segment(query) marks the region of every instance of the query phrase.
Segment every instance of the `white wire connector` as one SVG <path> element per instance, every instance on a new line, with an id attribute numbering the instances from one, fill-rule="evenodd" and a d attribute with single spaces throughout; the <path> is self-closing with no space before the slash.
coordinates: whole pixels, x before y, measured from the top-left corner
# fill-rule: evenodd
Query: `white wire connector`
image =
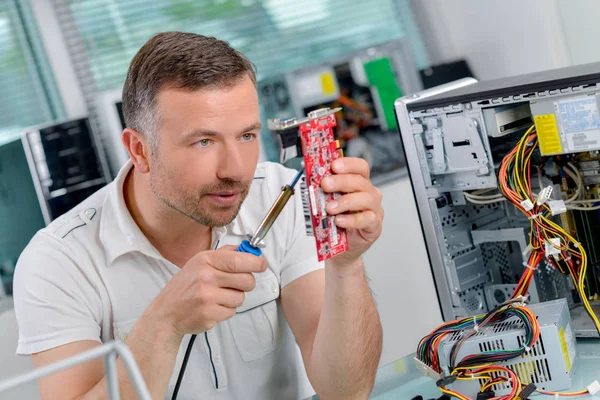
<path id="1" fill-rule="evenodd" d="M 600 392 L 600 383 L 596 380 L 586 387 L 590 395 L 592 395 L 592 396 Z"/>
<path id="2" fill-rule="evenodd" d="M 523 200 L 520 204 L 524 209 L 526 211 L 531 211 L 534 207 L 534 205 L 531 200 L 527 199 L 525 200 Z"/>
<path id="3" fill-rule="evenodd" d="M 528 353 L 532 350 L 532 348 L 528 346 L 525 347 L 525 352 Z"/>
<path id="4" fill-rule="evenodd" d="M 546 257 L 549 257 L 556 254 L 557 255 L 561 253 L 561 249 L 559 249 L 560 245 L 561 245 L 560 238 L 549 238 L 551 239 L 545 241 L 545 253 Z"/>
<path id="5" fill-rule="evenodd" d="M 580 243 L 578 242 L 574 242 L 573 244 L 575 248 L 579 248 L 580 247 Z"/>
<path id="6" fill-rule="evenodd" d="M 537 205 L 541 205 L 545 203 L 545 202 L 549 200 L 553 190 L 553 186 L 547 186 L 541 190 L 537 198 Z"/>
<path id="7" fill-rule="evenodd" d="M 476 316 L 473 317 L 474 328 L 473 328 L 475 332 L 479 332 L 479 325 L 478 325 L 476 320 Z"/>
<path id="8" fill-rule="evenodd" d="M 529 220 L 533 220 L 533 219 L 537 218 L 543 214 L 541 213 L 536 213 L 538 214 L 534 214 L 528 217 Z"/>
<path id="9" fill-rule="evenodd" d="M 415 356 L 414 361 L 416 366 L 418 370 L 424 374 L 425 376 L 429 377 L 435 381 L 442 379 L 445 375 L 436 371 L 432 369 L 432 367 L 426 364 L 417 358 Z"/>
<path id="10" fill-rule="evenodd" d="M 527 294 L 523 295 L 518 296 L 518 299 L 520 299 L 522 303 L 527 303 L 529 300 L 529 295 Z"/>
<path id="11" fill-rule="evenodd" d="M 548 200 L 548 205 L 551 211 L 551 215 L 553 216 L 561 214 L 566 212 L 567 208 L 565 202 L 562 200 L 550 200 L 549 202 Z"/>
<path id="12" fill-rule="evenodd" d="M 527 305 L 528 297 L 525 295 L 521 295 L 517 297 L 513 300 L 518 300 L 513 302 L 510 305 L 513 307 L 523 307 Z"/>

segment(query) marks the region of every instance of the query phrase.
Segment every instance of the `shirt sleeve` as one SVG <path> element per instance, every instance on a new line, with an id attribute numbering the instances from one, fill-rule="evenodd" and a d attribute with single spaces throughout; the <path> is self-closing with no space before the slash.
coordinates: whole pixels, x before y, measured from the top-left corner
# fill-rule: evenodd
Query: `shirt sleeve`
<path id="1" fill-rule="evenodd" d="M 13 296 L 19 332 L 18 346 L 16 351 L 17 355 L 30 355 L 76 341 L 91 340 L 101 342 L 101 320 L 102 308 L 99 295 L 94 289 L 89 278 L 76 260 L 75 253 L 62 240 L 42 231 L 35 236 L 19 258 L 15 271 Z"/>
<path id="2" fill-rule="evenodd" d="M 315 239 L 312 230 L 312 226 L 309 219 L 310 217 L 309 207 L 306 190 L 301 189 L 306 187 L 304 177 L 302 177 L 295 194 L 292 198 L 294 202 L 292 221 L 292 229 L 289 237 L 288 244 L 281 266 L 281 287 L 284 287 L 296 279 L 311 272 L 324 268 L 324 262 L 319 262 L 318 259 Z M 286 175 L 290 182 L 295 175 L 296 171 L 290 171 L 291 173 Z M 307 209 L 306 218 L 305 215 L 305 209 Z"/>

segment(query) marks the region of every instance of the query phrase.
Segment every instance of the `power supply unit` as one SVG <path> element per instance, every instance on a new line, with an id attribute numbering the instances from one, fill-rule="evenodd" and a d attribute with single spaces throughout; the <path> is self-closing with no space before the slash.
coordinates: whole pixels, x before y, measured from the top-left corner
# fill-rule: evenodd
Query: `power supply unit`
<path id="1" fill-rule="evenodd" d="M 575 337 L 572 329 L 568 305 L 565 299 L 552 301 L 530 305 L 530 309 L 538 319 L 540 326 L 540 338 L 534 347 L 520 357 L 500 363 L 499 364 L 512 370 L 519 378 L 524 386 L 534 382 L 538 389 L 549 391 L 558 391 L 565 390 L 570 388 L 576 353 L 575 344 Z M 461 360 L 464 356 L 490 351 L 516 349 L 522 347 L 525 340 L 525 331 L 520 321 L 515 316 L 504 321 L 484 327 L 476 334 L 464 342 L 458 353 L 457 360 Z M 461 339 L 466 332 L 460 331 L 449 336 L 442 344 L 440 348 L 440 363 L 442 368 L 447 371 L 450 353 L 454 344 Z M 452 384 L 452 389 L 474 399 L 480 389 L 479 381 L 460 380 Z M 496 396 L 510 394 L 511 387 L 508 383 L 494 386 Z"/>

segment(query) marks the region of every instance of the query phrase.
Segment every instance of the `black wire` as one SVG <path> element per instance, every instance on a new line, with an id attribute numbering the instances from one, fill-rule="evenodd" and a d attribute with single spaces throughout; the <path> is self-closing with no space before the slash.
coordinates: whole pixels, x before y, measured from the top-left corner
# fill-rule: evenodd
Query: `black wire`
<path id="1" fill-rule="evenodd" d="M 216 369 L 213 361 L 212 354 L 212 349 L 209 342 L 207 332 L 205 332 L 205 338 L 209 351 L 209 358 L 213 371 L 213 372 L 215 379 L 215 383 L 216 389 L 219 389 L 218 376 L 216 372 Z"/>
<path id="2" fill-rule="evenodd" d="M 193 334 L 191 337 L 187 347 L 183 362 L 181 367 L 171 400 L 176 400 L 178 392 L 180 388 L 186 368 L 189 357 L 191 352 L 192 346 L 196 338 L 197 334 Z M 206 341 L 209 347 L 210 359 L 214 374 L 217 388 L 218 390 L 218 380 L 215 367 L 212 358 L 212 350 L 208 341 L 208 337 L 206 335 Z M 214 249 L 216 250 L 218 247 L 220 242 L 218 239 Z"/>
<path id="3" fill-rule="evenodd" d="M 497 362 L 507 361 L 520 356 L 527 351 L 525 348 L 504 351 L 497 354 L 490 354 L 490 352 L 484 352 L 480 354 L 464 357 L 454 368 L 461 368 Z M 530 324 L 531 322 L 526 315 L 517 309 L 510 308 L 502 311 L 504 321 L 513 316 L 520 319 L 524 326 L 526 339 L 523 347 L 528 347 L 531 346 L 533 339 L 533 328 Z"/>
<path id="4" fill-rule="evenodd" d="M 197 335 L 193 334 L 191 337 L 187 347 L 183 362 L 181 367 L 177 381 L 172 396 L 172 400 L 176 400 L 181 385 L 187 364 L 189 357 L 191 353 L 192 346 L 195 340 Z"/>

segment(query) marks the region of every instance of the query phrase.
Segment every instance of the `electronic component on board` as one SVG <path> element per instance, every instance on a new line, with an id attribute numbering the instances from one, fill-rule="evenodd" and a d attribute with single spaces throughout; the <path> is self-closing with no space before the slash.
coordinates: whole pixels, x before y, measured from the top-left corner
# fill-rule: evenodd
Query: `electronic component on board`
<path id="1" fill-rule="evenodd" d="M 332 162 L 343 155 L 333 134 L 333 128 L 336 124 L 335 114 L 339 109 L 322 108 L 309 113 L 307 117 L 302 119 L 274 120 L 269 120 L 269 129 L 276 131 L 282 139 L 283 149 L 293 149 L 293 157 L 302 156 L 304 161 L 305 171 L 305 179 L 301 184 L 301 189 L 306 190 L 310 207 L 304 210 L 310 212 L 310 217 L 307 216 L 307 228 L 312 227 L 312 233 L 315 237 L 319 262 L 348 250 L 348 244 L 346 231 L 336 226 L 334 220 L 334 216 L 328 215 L 326 211 L 326 204 L 341 195 L 337 193 L 325 193 L 321 188 L 321 180 L 325 177 L 332 174 L 331 167 Z"/>

